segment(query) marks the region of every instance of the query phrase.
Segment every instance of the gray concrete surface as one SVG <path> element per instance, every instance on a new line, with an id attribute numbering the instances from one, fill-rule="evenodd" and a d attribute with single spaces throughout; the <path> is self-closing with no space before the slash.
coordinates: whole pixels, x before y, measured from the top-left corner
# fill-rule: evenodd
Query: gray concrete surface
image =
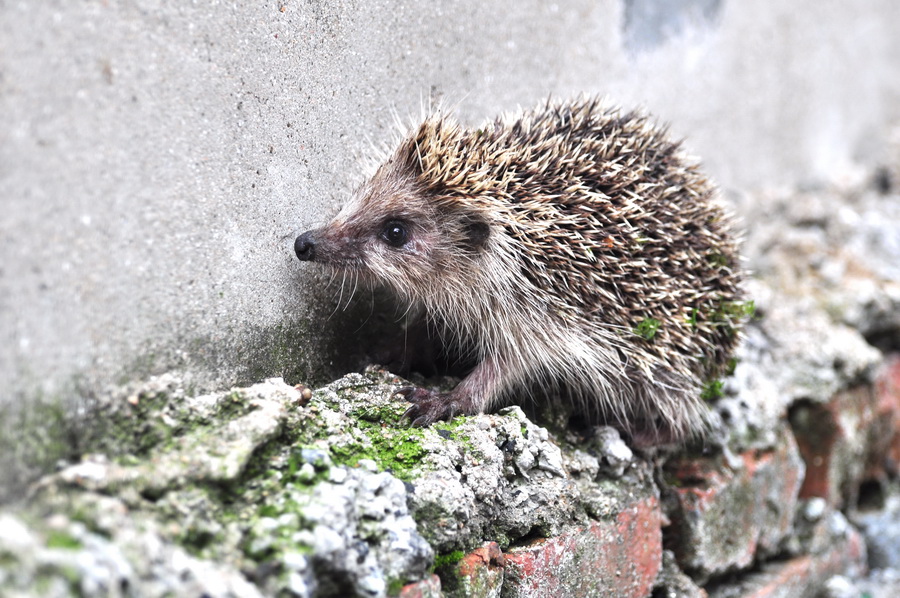
<path id="1" fill-rule="evenodd" d="M 900 5 L 894 2 L 688 0 L 655 3 L 648 0 L 461 2 L 368 1 L 170 2 L 159 0 L 0 0 L 0 378 L 5 382 L 0 404 L 27 405 L 41 397 L 78 397 L 105 385 L 172 368 L 190 371 L 199 387 L 225 385 L 272 374 L 304 379 L 340 365 L 339 352 L 326 346 L 335 329 L 322 325 L 335 305 L 321 305 L 319 283 L 291 254 L 293 235 L 320 222 L 360 180 L 360 160 L 395 134 L 395 114 L 407 119 L 435 99 L 456 106 L 463 120 L 474 124 L 503 110 L 581 91 L 606 94 L 625 105 L 644 105 L 672 125 L 727 191 L 830 179 L 855 164 L 877 162 L 888 126 L 900 118 Z"/>

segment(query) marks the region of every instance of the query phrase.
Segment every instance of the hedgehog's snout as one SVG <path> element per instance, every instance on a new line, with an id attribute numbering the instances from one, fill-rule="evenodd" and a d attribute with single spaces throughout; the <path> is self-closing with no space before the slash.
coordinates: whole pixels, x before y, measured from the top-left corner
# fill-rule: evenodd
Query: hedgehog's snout
<path id="1" fill-rule="evenodd" d="M 312 231 L 307 231 L 296 238 L 294 245 L 295 252 L 299 260 L 304 261 L 311 261 L 315 259 L 315 253 L 316 241 Z"/>

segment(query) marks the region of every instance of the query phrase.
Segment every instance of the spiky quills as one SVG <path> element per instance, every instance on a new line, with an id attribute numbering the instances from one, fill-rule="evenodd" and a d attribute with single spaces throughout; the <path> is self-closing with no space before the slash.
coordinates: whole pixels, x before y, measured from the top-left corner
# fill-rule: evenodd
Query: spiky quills
<path id="1" fill-rule="evenodd" d="M 347 210 L 404 211 L 431 221 L 426 229 L 443 230 L 434 259 L 412 264 L 373 261 L 368 273 L 392 286 L 408 301 L 421 304 L 452 340 L 472 348 L 494 371 L 499 381 L 483 388 L 482 409 L 507 391 L 533 387 L 535 382 L 564 385 L 582 399 L 585 409 L 622 422 L 678 437 L 700 428 L 706 412 L 698 396 L 701 382 L 722 372 L 736 340 L 735 306 L 740 300 L 740 268 L 730 223 L 718 203 L 715 189 L 663 130 L 642 114 L 617 110 L 594 99 L 584 98 L 570 102 L 547 102 L 536 109 L 502 117 L 477 129 L 465 129 L 444 113 L 434 113 L 409 134 Z"/>

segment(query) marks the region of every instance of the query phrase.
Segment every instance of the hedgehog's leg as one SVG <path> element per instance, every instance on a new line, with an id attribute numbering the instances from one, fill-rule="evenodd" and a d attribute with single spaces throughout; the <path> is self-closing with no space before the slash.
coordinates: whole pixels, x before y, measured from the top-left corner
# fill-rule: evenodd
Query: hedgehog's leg
<path id="1" fill-rule="evenodd" d="M 502 374 L 495 359 L 486 358 L 463 380 L 452 391 L 443 393 L 419 387 L 406 387 L 399 390 L 398 394 L 404 395 L 407 400 L 413 403 L 403 415 L 411 420 L 412 426 L 426 426 L 438 420 L 448 420 L 457 415 L 470 415 L 481 413 L 490 403 L 501 388 Z"/>

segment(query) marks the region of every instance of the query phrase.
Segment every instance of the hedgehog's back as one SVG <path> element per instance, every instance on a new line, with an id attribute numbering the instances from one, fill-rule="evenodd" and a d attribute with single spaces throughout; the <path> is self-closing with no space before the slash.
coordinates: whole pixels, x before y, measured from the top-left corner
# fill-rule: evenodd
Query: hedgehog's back
<path id="1" fill-rule="evenodd" d="M 736 330 L 743 315 L 740 262 L 731 222 L 720 205 L 717 190 L 665 131 L 639 112 L 622 113 L 591 98 L 568 103 L 546 103 L 536 110 L 496 121 L 490 136 L 494 147 L 506 147 L 516 156 L 502 166 L 509 181 L 501 198 L 491 209 L 501 211 L 504 231 L 521 249 L 521 272 L 533 290 L 558 307 L 555 311 L 579 319 L 579 325 L 595 329 L 599 338 L 608 338 L 611 329 L 623 340 L 633 362 L 657 364 L 686 375 L 715 376 L 725 367 L 736 340 Z"/>

